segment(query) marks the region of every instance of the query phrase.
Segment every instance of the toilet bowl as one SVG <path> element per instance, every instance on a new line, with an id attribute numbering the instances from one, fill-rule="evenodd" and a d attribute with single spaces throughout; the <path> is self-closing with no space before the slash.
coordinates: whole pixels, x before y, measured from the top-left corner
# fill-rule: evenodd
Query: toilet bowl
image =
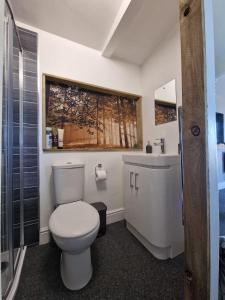
<path id="1" fill-rule="evenodd" d="M 83 193 L 82 183 L 83 169 L 83 165 L 77 164 L 67 165 L 61 165 L 53 166 L 54 184 L 56 196 L 56 201 L 57 207 L 52 214 L 49 221 L 49 228 L 56 243 L 62 251 L 60 265 L 62 281 L 67 288 L 71 290 L 78 290 L 83 288 L 91 279 L 93 270 L 92 268 L 90 248 L 97 236 L 100 224 L 99 215 L 96 209 L 89 204 L 81 200 L 81 196 Z M 74 196 L 74 202 L 72 200 Z"/>
<path id="2" fill-rule="evenodd" d="M 98 231 L 100 222 L 98 213 L 94 207 L 89 204 L 82 201 L 76 201 L 78 202 L 60 205 L 53 213 L 50 218 L 49 225 L 50 230 L 57 245 L 62 250 L 61 261 L 61 275 L 64 285 L 71 290 L 78 290 L 84 287 L 88 283 L 92 276 L 92 268 L 90 252 L 90 247 L 96 238 Z"/>

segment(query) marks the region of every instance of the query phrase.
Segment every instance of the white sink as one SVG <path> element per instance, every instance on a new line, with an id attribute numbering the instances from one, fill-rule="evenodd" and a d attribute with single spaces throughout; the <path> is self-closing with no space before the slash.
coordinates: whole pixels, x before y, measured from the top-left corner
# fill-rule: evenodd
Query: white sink
<path id="1" fill-rule="evenodd" d="M 180 156 L 176 154 L 154 154 L 139 153 L 135 154 L 127 154 L 122 156 L 124 162 L 127 163 L 145 166 L 167 166 L 176 165 L 180 163 Z"/>

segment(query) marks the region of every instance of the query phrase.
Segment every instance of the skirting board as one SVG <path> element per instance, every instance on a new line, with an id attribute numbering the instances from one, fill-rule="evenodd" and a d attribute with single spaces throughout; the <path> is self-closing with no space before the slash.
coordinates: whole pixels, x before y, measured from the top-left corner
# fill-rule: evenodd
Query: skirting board
<path id="1" fill-rule="evenodd" d="M 120 209 L 116 209 L 108 211 L 107 212 L 107 220 L 106 218 L 107 224 L 110 224 L 118 222 L 124 220 L 124 213 L 125 209 L 123 208 L 118 208 Z M 49 229 L 48 227 L 44 227 L 40 229 L 40 245 L 46 244 L 49 243 L 50 239 L 50 234 Z"/>
<path id="2" fill-rule="evenodd" d="M 49 243 L 50 239 L 50 234 L 49 229 L 48 227 L 44 227 L 40 229 L 40 233 L 39 244 L 41 245 Z"/>
<path id="3" fill-rule="evenodd" d="M 107 212 L 107 220 L 106 218 L 107 224 L 109 224 L 119 222 L 119 221 L 124 220 L 124 215 L 125 209 L 123 208 L 118 208 L 120 209 L 116 209 L 108 211 Z"/>

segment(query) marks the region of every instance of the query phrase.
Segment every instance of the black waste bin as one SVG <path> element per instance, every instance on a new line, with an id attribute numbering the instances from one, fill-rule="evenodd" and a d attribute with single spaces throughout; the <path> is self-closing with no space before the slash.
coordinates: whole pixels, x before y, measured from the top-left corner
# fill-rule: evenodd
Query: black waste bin
<path id="1" fill-rule="evenodd" d="M 94 208 L 95 207 L 99 214 L 100 220 L 100 225 L 98 235 L 98 237 L 103 236 L 106 232 L 106 216 L 107 206 L 102 202 L 96 202 L 91 204 Z"/>

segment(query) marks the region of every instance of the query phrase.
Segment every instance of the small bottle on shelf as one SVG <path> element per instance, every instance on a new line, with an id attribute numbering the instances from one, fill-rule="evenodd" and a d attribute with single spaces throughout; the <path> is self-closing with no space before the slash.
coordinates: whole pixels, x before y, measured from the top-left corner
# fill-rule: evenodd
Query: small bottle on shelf
<path id="1" fill-rule="evenodd" d="M 52 149 L 52 128 L 50 127 L 46 127 L 46 148 L 48 149 Z"/>
<path id="2" fill-rule="evenodd" d="M 146 153 L 152 153 L 152 144 L 151 146 L 150 141 L 148 141 L 146 147 Z"/>
<path id="3" fill-rule="evenodd" d="M 52 147 L 53 149 L 57 149 L 58 147 L 58 131 L 56 127 L 53 127 L 52 130 Z"/>

